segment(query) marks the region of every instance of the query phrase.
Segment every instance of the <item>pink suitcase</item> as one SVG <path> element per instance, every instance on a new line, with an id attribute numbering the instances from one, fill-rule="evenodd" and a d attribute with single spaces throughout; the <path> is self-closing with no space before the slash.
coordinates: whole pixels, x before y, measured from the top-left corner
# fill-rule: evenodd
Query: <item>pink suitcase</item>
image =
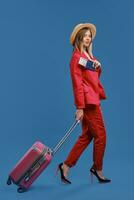
<path id="1" fill-rule="evenodd" d="M 32 146 L 25 154 L 16 165 L 13 169 L 9 175 L 7 182 L 8 186 L 9 185 L 13 183 L 19 186 L 17 190 L 20 193 L 25 192 L 32 184 L 35 180 L 49 164 L 51 161 L 56 152 L 57 152 L 66 140 L 77 125 L 80 121 L 75 121 L 71 127 L 60 141 L 55 147 L 53 150 L 53 152 L 51 149 L 40 142 L 39 141 L 35 142 Z"/>

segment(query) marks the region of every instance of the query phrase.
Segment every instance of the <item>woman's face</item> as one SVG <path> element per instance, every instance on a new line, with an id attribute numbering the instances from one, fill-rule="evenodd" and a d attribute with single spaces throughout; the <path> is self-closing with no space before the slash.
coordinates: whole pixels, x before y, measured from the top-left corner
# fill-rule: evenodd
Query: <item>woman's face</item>
<path id="1" fill-rule="evenodd" d="M 83 47 L 89 47 L 92 40 L 92 36 L 90 30 L 87 30 L 85 33 L 84 37 L 83 38 L 83 42 L 82 40 Z"/>

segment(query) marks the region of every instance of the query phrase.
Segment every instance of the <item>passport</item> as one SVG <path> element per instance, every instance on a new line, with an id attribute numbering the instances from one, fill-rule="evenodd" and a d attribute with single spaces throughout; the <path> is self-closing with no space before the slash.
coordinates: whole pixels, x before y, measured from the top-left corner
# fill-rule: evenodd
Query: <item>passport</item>
<path id="1" fill-rule="evenodd" d="M 95 67 L 93 65 L 93 61 L 88 60 L 82 57 L 80 57 L 78 64 L 79 64 L 84 67 L 84 68 L 89 70 L 96 71 Z"/>

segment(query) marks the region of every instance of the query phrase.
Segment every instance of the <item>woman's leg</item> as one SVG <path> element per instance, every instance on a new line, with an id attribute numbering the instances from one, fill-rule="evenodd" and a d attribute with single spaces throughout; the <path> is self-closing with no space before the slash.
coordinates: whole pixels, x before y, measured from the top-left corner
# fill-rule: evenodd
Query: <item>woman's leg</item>
<path id="1" fill-rule="evenodd" d="M 74 166 L 80 157 L 83 152 L 89 144 L 90 143 L 92 139 L 92 135 L 89 132 L 89 128 L 88 130 L 89 125 L 89 121 L 87 119 L 85 115 L 84 116 L 82 120 L 82 133 L 79 137 L 69 154 L 65 161 L 64 160 L 64 164 L 68 166 L 69 167 L 70 167 Z M 85 107 L 84 111 L 84 113 L 86 109 Z"/>
<path id="2" fill-rule="evenodd" d="M 87 108 L 87 110 L 86 115 L 89 121 L 89 128 L 92 133 L 93 139 L 94 137 L 93 152 L 93 162 L 94 162 L 92 167 L 96 170 L 101 171 L 102 169 L 103 164 L 103 160 L 106 144 L 106 132 L 104 123 L 102 114 L 101 107 L 96 105 L 90 105 L 88 110 Z"/>

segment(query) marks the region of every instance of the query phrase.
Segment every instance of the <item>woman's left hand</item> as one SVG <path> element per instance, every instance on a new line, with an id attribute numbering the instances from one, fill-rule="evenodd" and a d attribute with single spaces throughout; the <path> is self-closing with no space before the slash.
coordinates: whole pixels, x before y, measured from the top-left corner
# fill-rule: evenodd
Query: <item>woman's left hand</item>
<path id="1" fill-rule="evenodd" d="M 94 61 L 93 65 L 95 68 L 96 69 L 99 67 L 101 67 L 101 63 L 98 61 Z"/>

